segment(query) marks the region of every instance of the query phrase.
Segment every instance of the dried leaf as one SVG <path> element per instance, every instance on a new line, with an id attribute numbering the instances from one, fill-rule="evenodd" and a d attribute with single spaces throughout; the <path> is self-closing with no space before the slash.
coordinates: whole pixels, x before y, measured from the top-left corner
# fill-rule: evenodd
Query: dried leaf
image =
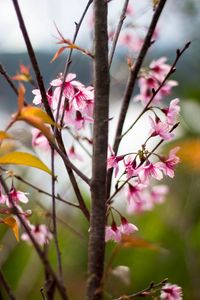
<path id="1" fill-rule="evenodd" d="M 22 107 L 23 109 L 24 104 L 25 88 L 23 84 L 20 84 L 18 90 L 18 110 L 21 111 Z"/>
<path id="2" fill-rule="evenodd" d="M 7 217 L 3 219 L 2 222 L 7 225 L 11 228 L 14 234 L 17 241 L 19 241 L 19 231 L 17 222 L 15 218 L 13 217 Z"/>
<path id="3" fill-rule="evenodd" d="M 51 171 L 40 159 L 33 155 L 28 153 L 22 152 L 11 152 L 9 153 L 4 155 L 0 157 L 0 164 L 12 164 L 28 166 L 36 168 L 48 173 L 51 174 Z"/>

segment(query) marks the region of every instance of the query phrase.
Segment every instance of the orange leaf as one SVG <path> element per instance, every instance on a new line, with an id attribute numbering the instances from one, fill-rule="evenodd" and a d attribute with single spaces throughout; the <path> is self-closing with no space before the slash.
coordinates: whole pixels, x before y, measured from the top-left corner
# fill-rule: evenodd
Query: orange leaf
<path id="1" fill-rule="evenodd" d="M 11 139 L 12 138 L 11 135 L 4 131 L 0 131 L 0 142 L 1 142 L 5 139 Z"/>
<path id="2" fill-rule="evenodd" d="M 18 111 L 20 112 L 22 109 L 24 105 L 24 104 L 25 88 L 23 84 L 20 84 L 18 90 Z"/>
<path id="3" fill-rule="evenodd" d="M 55 54 L 54 56 L 50 62 L 51 63 L 57 59 L 62 53 L 64 50 L 68 48 L 69 47 L 64 46 L 66 47 L 61 47 Z"/>
<path id="4" fill-rule="evenodd" d="M 135 248 L 137 247 L 142 248 L 146 248 L 152 250 L 157 251 L 161 249 L 160 247 L 150 242 L 145 240 L 145 239 L 135 236 L 127 235 L 123 235 L 121 240 L 120 245 L 125 248 Z"/>
<path id="5" fill-rule="evenodd" d="M 17 241 L 19 241 L 19 234 L 18 225 L 16 219 L 12 217 L 7 217 L 3 219 L 2 222 L 7 225 L 11 228 L 14 234 Z"/>

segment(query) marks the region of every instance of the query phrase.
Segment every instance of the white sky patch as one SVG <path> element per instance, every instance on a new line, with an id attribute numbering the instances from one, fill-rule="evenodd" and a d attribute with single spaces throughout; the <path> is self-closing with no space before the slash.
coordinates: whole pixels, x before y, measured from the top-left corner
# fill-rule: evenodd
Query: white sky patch
<path id="1" fill-rule="evenodd" d="M 58 0 L 20 0 L 19 3 L 25 22 L 27 29 L 33 45 L 34 49 L 38 50 L 51 52 L 58 48 L 56 45 L 56 39 L 57 33 L 54 24 L 55 21 L 59 29 L 66 38 L 72 39 L 75 28 L 74 22 L 79 20 L 82 13 L 87 2 L 86 0 Z M 25 45 L 18 23 L 12 1 L 2 0 L 0 2 L 0 52 L 19 52 L 26 51 Z M 166 5 L 165 12 L 162 17 L 160 23 L 162 30 L 160 43 L 164 45 L 164 46 L 171 43 L 176 45 L 181 36 L 179 28 L 179 21 L 174 16 L 170 10 L 170 6 Z M 134 0 L 129 0 L 136 12 L 136 19 L 139 23 L 144 22 L 148 24 L 150 15 L 152 12 L 152 0 Z M 110 19 L 112 19 L 115 24 L 119 15 L 121 7 L 123 6 L 124 1 L 120 0 L 113 0 L 109 5 L 109 13 Z M 88 38 L 88 20 L 92 13 L 91 7 L 80 31 L 79 39 L 85 43 L 87 43 Z"/>

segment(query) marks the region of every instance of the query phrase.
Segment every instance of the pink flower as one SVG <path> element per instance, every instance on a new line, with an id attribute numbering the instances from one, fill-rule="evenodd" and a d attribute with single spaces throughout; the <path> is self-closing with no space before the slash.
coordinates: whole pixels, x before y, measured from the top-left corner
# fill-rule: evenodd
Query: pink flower
<path id="1" fill-rule="evenodd" d="M 160 299 L 165 300 L 182 300 L 182 288 L 177 285 L 168 283 L 166 284 L 162 287 L 161 292 Z"/>
<path id="2" fill-rule="evenodd" d="M 136 231 L 138 231 L 137 225 L 136 227 L 135 225 L 130 223 L 123 217 L 121 217 L 121 221 L 120 230 L 122 234 L 128 235 L 135 232 Z"/>
<path id="3" fill-rule="evenodd" d="M 169 71 L 171 67 L 170 65 L 165 63 L 167 60 L 167 58 L 166 57 L 162 57 L 160 58 L 152 61 L 149 67 L 150 67 L 151 72 L 156 79 L 161 82 L 162 82 L 165 77 Z"/>
<path id="4" fill-rule="evenodd" d="M 68 99 L 72 99 L 74 95 L 74 92 L 73 79 L 77 78 L 76 77 L 76 75 L 71 73 L 69 73 L 66 78 L 64 85 L 63 95 Z M 60 93 L 63 81 L 62 78 L 57 78 L 59 79 L 55 79 L 50 82 L 50 85 L 56 87 L 55 91 L 59 97 Z"/>
<path id="5" fill-rule="evenodd" d="M 162 161 L 157 163 L 157 164 L 161 170 L 162 170 L 165 175 L 170 177 L 173 178 L 174 176 L 174 170 L 176 166 L 180 161 L 180 158 L 176 156 L 176 152 L 179 151 L 180 147 L 175 147 L 169 152 L 169 156 L 166 158 L 162 158 Z"/>
<path id="6" fill-rule="evenodd" d="M 42 224 L 38 225 L 30 225 L 30 231 L 33 236 L 39 245 L 40 244 L 42 246 L 45 244 L 50 243 L 48 242 L 52 239 L 52 235 L 46 225 Z M 30 243 L 30 239 L 28 234 L 27 233 L 23 233 L 21 236 L 21 239 Z"/>
<path id="7" fill-rule="evenodd" d="M 123 160 L 124 156 L 123 155 L 117 156 L 115 154 L 111 148 L 112 147 L 108 146 L 111 153 L 111 155 L 107 160 L 107 169 L 114 168 L 115 170 L 115 177 L 116 177 L 119 171 L 119 167 L 118 165 L 119 161 Z"/>
<path id="8" fill-rule="evenodd" d="M 35 96 L 32 102 L 33 102 L 33 104 L 37 105 L 42 104 L 42 98 L 41 93 L 39 89 L 36 89 L 32 90 L 32 92 Z M 54 102 L 52 89 L 50 88 L 47 92 L 46 94 L 48 102 L 51 108 L 54 109 L 56 108 L 56 104 Z"/>
<path id="9" fill-rule="evenodd" d="M 68 155 L 71 160 L 78 159 L 80 161 L 84 160 L 83 159 L 82 156 L 78 154 L 75 150 L 75 149 L 74 145 L 72 145 L 69 150 L 68 153 Z"/>
<path id="10" fill-rule="evenodd" d="M 138 174 L 142 184 L 147 184 L 149 180 L 149 177 L 152 177 L 158 180 L 161 180 L 163 177 L 162 170 L 161 172 L 160 166 L 158 162 L 153 164 L 154 163 L 148 162 L 147 162 L 145 166 L 142 166 Z"/>
<path id="11" fill-rule="evenodd" d="M 29 200 L 26 195 L 28 194 L 20 191 L 17 191 L 13 185 L 12 188 L 10 190 L 9 194 L 12 200 L 12 202 L 15 206 L 19 204 L 19 202 L 26 203 L 29 201 Z M 10 208 L 11 206 L 11 204 L 9 199 L 7 199 L 7 204 Z"/>
<path id="12" fill-rule="evenodd" d="M 33 147 L 37 147 L 45 151 L 49 151 L 50 150 L 50 146 L 48 141 L 45 136 L 41 133 L 41 131 L 35 128 L 33 128 L 32 131 L 32 145 Z"/>
<path id="13" fill-rule="evenodd" d="M 168 186 L 164 185 L 158 185 L 153 187 L 152 188 L 151 192 L 152 202 L 155 203 L 159 203 L 157 204 L 163 203 L 166 195 L 169 191 L 169 190 Z"/>
<path id="14" fill-rule="evenodd" d="M 163 109 L 162 110 L 166 115 L 167 119 L 167 123 L 170 125 L 174 125 L 175 122 L 178 115 L 180 111 L 179 100 L 180 99 L 177 98 L 173 99 L 170 103 L 169 108 Z"/>
<path id="15" fill-rule="evenodd" d="M 173 138 L 174 134 L 169 132 L 170 129 L 168 124 L 159 120 L 155 120 L 151 117 L 149 117 L 150 121 L 151 128 L 150 133 L 152 137 L 156 136 L 160 136 L 161 138 L 165 140 L 169 140 Z"/>
<path id="16" fill-rule="evenodd" d="M 105 241 L 107 242 L 108 240 L 112 240 L 116 242 L 120 242 L 121 238 L 121 234 L 120 227 L 117 227 L 115 222 L 113 221 L 111 226 L 106 226 L 105 231 Z"/>
<path id="17" fill-rule="evenodd" d="M 125 160 L 124 159 L 125 170 L 127 177 L 127 178 L 131 178 L 132 176 L 136 176 L 138 173 L 138 169 L 136 167 L 136 162 L 134 158 L 133 160 L 131 156 L 127 156 L 129 157 Z"/>
<path id="18" fill-rule="evenodd" d="M 0 184 L 0 204 L 4 204 L 7 203 L 8 199 L 7 195 L 4 195 L 2 192 L 2 188 Z"/>
<path id="19" fill-rule="evenodd" d="M 126 47 L 130 50 L 136 52 L 138 52 L 141 48 L 143 44 L 143 39 L 134 34 L 130 31 L 123 31 L 119 39 L 119 43 Z"/>

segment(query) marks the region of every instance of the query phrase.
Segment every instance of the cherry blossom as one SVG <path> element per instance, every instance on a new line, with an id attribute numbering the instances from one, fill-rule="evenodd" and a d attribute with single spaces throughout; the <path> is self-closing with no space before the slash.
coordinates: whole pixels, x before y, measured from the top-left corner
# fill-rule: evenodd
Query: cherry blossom
<path id="1" fill-rule="evenodd" d="M 2 188 L 0 184 L 0 204 L 5 204 L 8 200 L 8 198 L 6 194 L 5 196 L 2 192 Z"/>
<path id="2" fill-rule="evenodd" d="M 45 136 L 41 133 L 41 131 L 35 128 L 33 128 L 32 131 L 32 145 L 33 147 L 37 147 L 45 151 L 50 151 L 50 146 L 48 141 Z"/>
<path id="3" fill-rule="evenodd" d="M 170 103 L 169 107 L 165 109 L 162 109 L 162 110 L 165 114 L 167 118 L 167 123 L 170 125 L 174 125 L 177 117 L 180 111 L 179 100 L 180 99 L 177 98 L 173 99 Z"/>
<path id="4" fill-rule="evenodd" d="M 14 186 L 12 186 L 10 190 L 9 194 L 12 200 L 13 205 L 17 205 L 21 202 L 23 203 L 27 203 L 29 200 L 26 195 L 28 194 L 21 191 L 18 190 L 18 192 Z M 7 204 L 10 208 L 11 206 L 10 200 L 8 197 L 7 199 Z"/>
<path id="5" fill-rule="evenodd" d="M 130 223 L 123 217 L 121 217 L 121 222 L 120 229 L 122 234 L 124 234 L 128 235 L 135 232 L 136 231 L 138 231 L 137 225 L 136 227 L 135 225 Z"/>
<path id="6" fill-rule="evenodd" d="M 165 63 L 167 60 L 167 58 L 166 57 L 162 57 L 160 58 L 152 61 L 149 67 L 151 71 L 151 73 L 158 81 L 162 82 L 165 77 L 169 71 L 171 67 L 170 65 Z"/>
<path id="7" fill-rule="evenodd" d="M 152 198 L 152 202 L 155 203 L 159 203 L 157 204 L 163 203 L 166 195 L 169 191 L 169 190 L 168 186 L 164 185 L 156 185 L 158 186 L 153 186 L 150 193 Z"/>
<path id="8" fill-rule="evenodd" d="M 154 163 L 154 164 L 148 161 L 145 166 L 144 166 L 140 169 L 139 174 L 138 174 L 141 181 L 141 183 L 146 184 L 150 183 L 149 182 L 149 178 L 152 177 L 158 180 L 160 180 L 164 177 L 163 176 L 159 163 L 160 162 Z"/>
<path id="9" fill-rule="evenodd" d="M 123 160 L 124 156 L 123 155 L 117 156 L 115 154 L 109 145 L 109 149 L 111 153 L 111 155 L 107 160 L 107 169 L 114 168 L 115 170 L 115 177 L 116 177 L 119 171 L 119 167 L 118 165 L 119 161 Z"/>
<path id="10" fill-rule="evenodd" d="M 116 242 L 120 242 L 121 238 L 121 234 L 120 227 L 117 227 L 115 222 L 113 221 L 112 225 L 110 226 L 106 226 L 105 231 L 105 241 L 107 242 L 108 240 L 112 240 Z"/>
<path id="11" fill-rule="evenodd" d="M 33 236 L 39 245 L 43 246 L 48 243 L 52 239 L 52 235 L 47 226 L 43 224 L 37 225 L 36 226 L 31 224 L 30 227 L 30 231 Z M 21 239 L 24 241 L 28 241 L 26 242 L 30 243 L 30 238 L 28 234 L 27 233 L 23 233 L 21 236 Z"/>
<path id="12" fill-rule="evenodd" d="M 165 140 L 169 140 L 173 138 L 174 134 L 169 132 L 170 129 L 168 124 L 159 120 L 155 120 L 151 117 L 149 117 L 150 121 L 150 124 L 151 128 L 150 133 L 152 137 L 155 136 L 159 136 L 163 139 Z"/>
<path id="13" fill-rule="evenodd" d="M 179 151 L 180 147 L 175 147 L 169 152 L 169 156 L 166 158 L 162 158 L 161 157 L 162 161 L 157 163 L 157 164 L 161 170 L 162 170 L 165 175 L 170 177 L 173 178 L 175 174 L 174 175 L 174 170 L 176 166 L 180 161 L 180 158 L 176 156 L 176 153 Z"/>
<path id="14" fill-rule="evenodd" d="M 182 288 L 177 285 L 168 283 L 166 284 L 162 287 L 161 292 L 160 299 L 165 300 L 182 300 Z"/>

